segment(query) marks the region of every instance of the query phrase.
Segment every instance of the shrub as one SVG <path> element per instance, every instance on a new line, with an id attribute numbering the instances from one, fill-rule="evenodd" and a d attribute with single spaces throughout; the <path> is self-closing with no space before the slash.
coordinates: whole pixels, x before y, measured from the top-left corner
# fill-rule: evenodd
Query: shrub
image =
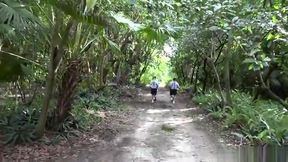
<path id="1" fill-rule="evenodd" d="M 56 125 L 48 125 L 54 123 L 55 117 L 53 111 L 49 113 L 47 120 L 46 128 L 52 131 L 58 135 L 57 137 L 61 137 L 68 138 L 71 136 L 77 136 L 81 130 L 90 128 L 96 123 L 102 120 L 98 112 L 102 109 L 106 110 L 110 108 L 115 107 L 118 103 L 119 94 L 117 90 L 113 89 L 113 87 L 106 87 L 100 91 L 96 93 L 91 91 L 81 92 L 73 105 L 73 108 L 71 112 L 71 116 L 65 119 L 65 121 Z M 34 134 L 34 130 L 39 118 L 40 111 L 31 107 L 36 107 L 40 102 L 35 102 L 29 107 L 22 107 L 18 105 L 13 102 L 6 103 L 4 111 L 0 115 L 0 130 L 2 137 L 1 142 L 5 144 L 20 144 L 30 142 L 35 139 Z M 38 99 L 41 101 L 42 97 Z"/>
<path id="2" fill-rule="evenodd" d="M 96 111 L 92 110 L 89 111 L 89 108 L 85 107 L 81 107 L 83 106 L 80 104 L 76 104 L 78 105 L 75 105 L 71 113 L 75 120 L 78 121 L 80 129 L 89 129 L 96 123 L 101 121 L 101 119 L 98 115 L 97 117 Z"/>
<path id="3" fill-rule="evenodd" d="M 88 129 L 92 127 L 95 123 L 100 122 L 102 119 L 99 115 L 98 113 L 101 109 L 104 110 L 115 107 L 119 105 L 119 98 L 120 94 L 118 90 L 116 88 L 110 87 L 106 87 L 101 90 L 96 92 L 94 91 L 86 91 L 80 92 L 79 96 L 73 106 L 73 109 L 71 113 L 77 122 L 78 121 L 80 127 L 84 129 Z"/>
<path id="4" fill-rule="evenodd" d="M 193 101 L 208 110 L 212 116 L 219 118 L 224 118 L 224 127 L 229 128 L 233 127 L 237 127 L 241 128 L 241 134 L 253 143 L 271 143 L 284 144 L 288 137 L 288 117 L 287 112 L 284 107 L 276 102 L 269 100 L 258 100 L 254 102 L 252 96 L 246 93 L 238 91 L 234 91 L 232 94 L 233 106 L 229 108 L 222 109 L 218 107 L 217 110 L 215 107 L 219 102 L 219 98 L 216 93 L 211 92 L 207 94 L 195 97 Z"/>
<path id="5" fill-rule="evenodd" d="M 221 100 L 219 95 L 213 91 L 209 91 L 208 93 L 201 95 L 200 95 L 193 97 L 193 102 L 197 104 L 201 107 L 203 107 L 210 112 L 210 113 L 219 111 L 220 110 Z"/>
<path id="6" fill-rule="evenodd" d="M 18 110 L 10 112 L 8 115 L 0 120 L 0 129 L 3 134 L 4 138 L 2 142 L 5 144 L 18 144 L 22 143 L 31 142 L 34 138 L 34 129 L 38 119 L 39 113 L 39 111 L 35 109 L 24 108 L 18 109 Z"/>
<path id="7" fill-rule="evenodd" d="M 18 104 L 17 104 L 15 99 L 13 98 L 4 98 L 6 99 L 2 101 L 1 99 L 0 103 L 1 102 L 0 120 L 1 119 L 7 116 L 8 113 L 9 115 L 9 112 L 16 111 L 16 110 L 18 106 Z"/>

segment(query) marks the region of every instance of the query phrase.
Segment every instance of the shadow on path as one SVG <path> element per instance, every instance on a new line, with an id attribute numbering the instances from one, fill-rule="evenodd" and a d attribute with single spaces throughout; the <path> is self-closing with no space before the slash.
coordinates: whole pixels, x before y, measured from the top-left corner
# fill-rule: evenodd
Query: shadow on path
<path id="1" fill-rule="evenodd" d="M 77 160 L 73 159 L 61 160 L 58 161 L 81 161 L 110 162 L 232 162 L 236 161 L 234 150 L 227 149 L 218 142 L 217 138 L 209 136 L 206 132 L 200 129 L 194 121 L 198 118 L 193 115 L 194 107 L 189 107 L 187 102 L 189 99 L 185 96 L 176 97 L 176 104 L 170 103 L 169 92 L 162 90 L 157 96 L 157 102 L 153 104 L 151 102 L 151 97 L 147 91 L 139 95 L 139 100 L 127 104 L 132 108 L 135 109 L 135 114 L 131 123 L 125 125 L 126 131 L 119 134 L 114 140 L 102 143 L 94 147 L 83 149 L 79 155 Z"/>

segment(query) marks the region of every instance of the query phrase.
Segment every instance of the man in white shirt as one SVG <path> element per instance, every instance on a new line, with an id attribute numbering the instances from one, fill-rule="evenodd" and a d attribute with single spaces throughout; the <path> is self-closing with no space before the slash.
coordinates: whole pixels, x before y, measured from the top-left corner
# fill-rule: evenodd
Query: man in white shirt
<path id="1" fill-rule="evenodd" d="M 175 103 L 175 98 L 177 94 L 178 89 L 180 88 L 179 84 L 176 80 L 176 78 L 173 78 L 173 80 L 170 84 L 170 90 L 171 102 Z"/>
<path id="2" fill-rule="evenodd" d="M 156 97 L 159 85 L 159 84 L 157 80 L 155 75 L 152 80 L 150 85 L 152 98 L 152 102 L 153 104 L 156 100 Z"/>

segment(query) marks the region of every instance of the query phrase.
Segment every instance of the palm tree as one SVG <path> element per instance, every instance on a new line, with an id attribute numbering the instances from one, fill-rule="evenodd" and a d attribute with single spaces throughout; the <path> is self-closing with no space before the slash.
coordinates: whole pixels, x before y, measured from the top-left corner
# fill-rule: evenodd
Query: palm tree
<path id="1" fill-rule="evenodd" d="M 81 74 L 83 62 L 83 58 L 89 53 L 96 55 L 100 61 L 103 60 L 103 63 L 97 71 L 101 74 L 101 78 L 105 80 L 106 75 L 105 68 L 109 63 L 104 57 L 109 53 L 119 53 L 116 55 L 109 54 L 113 60 L 116 57 L 119 65 L 125 65 L 125 61 L 138 57 L 142 57 L 140 53 L 139 56 L 133 55 L 124 55 L 123 51 L 126 47 L 121 45 L 127 41 L 121 41 L 121 37 L 113 40 L 113 31 L 119 32 L 120 28 L 133 35 L 137 32 L 148 42 L 153 42 L 157 39 L 163 39 L 164 30 L 155 30 L 140 24 L 135 23 L 129 19 L 117 14 L 113 14 L 109 9 L 109 4 L 103 11 L 104 5 L 96 6 L 96 0 L 83 0 L 69 1 L 47 0 L 41 0 L 40 3 L 32 1 L 28 3 L 33 3 L 33 7 L 29 7 L 15 0 L 0 0 L 0 34 L 5 34 L 9 31 L 17 32 L 17 36 L 24 31 L 29 31 L 33 28 L 41 26 L 47 35 L 47 39 L 41 42 L 48 42 L 49 49 L 49 57 L 47 66 L 48 72 L 46 82 L 46 90 L 42 110 L 37 124 L 35 129 L 35 133 L 38 138 L 42 136 L 44 132 L 53 91 L 57 86 L 58 94 L 57 107 L 55 110 L 55 124 L 61 123 L 70 113 L 72 103 L 75 93 L 77 87 L 82 78 Z M 95 51 L 96 45 L 102 44 L 104 48 L 98 48 L 100 52 L 97 54 Z M 38 18 L 33 15 L 34 11 L 42 16 Z M 0 43 L 5 39 L 2 36 Z M 21 58 L 19 55 L 14 56 Z M 13 54 L 11 52 L 6 53 Z"/>
<path id="2" fill-rule="evenodd" d="M 46 0 L 44 4 L 49 4 L 53 9 L 53 14 L 52 24 L 53 32 L 50 45 L 50 58 L 46 86 L 46 93 L 43 108 L 37 125 L 35 131 L 38 138 L 42 136 L 44 132 L 47 118 L 48 110 L 50 106 L 50 102 L 55 85 L 55 77 L 57 72 L 62 68 L 62 73 L 58 90 L 58 101 L 55 120 L 56 123 L 61 123 L 69 114 L 77 85 L 81 79 L 81 55 L 88 50 L 87 47 L 93 42 L 93 38 L 91 41 L 91 34 L 93 29 L 95 30 L 94 26 L 101 27 L 108 27 L 112 24 L 111 19 L 106 13 L 97 14 L 97 12 L 93 9 L 93 5 L 87 6 L 86 2 L 81 0 L 75 1 L 66 1 Z"/>

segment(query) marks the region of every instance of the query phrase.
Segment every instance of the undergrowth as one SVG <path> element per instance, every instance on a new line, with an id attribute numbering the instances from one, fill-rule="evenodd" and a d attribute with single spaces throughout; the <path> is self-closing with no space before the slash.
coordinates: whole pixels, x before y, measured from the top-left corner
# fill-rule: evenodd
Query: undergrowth
<path id="1" fill-rule="evenodd" d="M 58 129 L 54 130 L 57 138 L 61 137 L 64 138 L 68 138 L 72 136 L 77 136 L 80 131 L 87 130 L 91 128 L 96 124 L 103 120 L 103 111 L 111 110 L 112 108 L 117 107 L 119 103 L 118 99 L 119 95 L 118 91 L 112 87 L 107 87 L 98 91 L 85 91 L 79 92 L 75 101 L 72 108 L 71 115 L 62 123 L 60 123 Z M 34 130 L 39 118 L 41 107 L 43 101 L 39 97 L 33 104 L 28 107 L 20 104 L 16 104 L 15 102 L 8 100 L 1 111 L 0 116 L 0 132 L 2 136 L 0 142 L 4 144 L 18 144 L 27 143 L 31 142 L 35 140 L 34 134 Z M 48 116 L 47 123 L 53 123 L 52 121 L 54 118 L 52 109 L 51 112 Z M 47 129 L 51 128 L 47 124 Z"/>
<path id="2" fill-rule="evenodd" d="M 103 117 L 100 111 L 104 111 L 109 110 L 113 108 L 117 108 L 119 105 L 119 98 L 120 94 L 118 90 L 112 87 L 106 87 L 100 91 L 97 92 L 93 91 L 86 91 L 80 92 L 80 93 L 76 100 L 74 104 L 74 107 L 71 113 L 74 118 L 78 121 L 81 127 L 82 128 L 86 129 L 90 129 L 94 124 L 99 122 L 101 121 Z"/>
<path id="3" fill-rule="evenodd" d="M 12 112 L 9 112 L 6 116 L 1 118 L 0 123 L 0 129 L 2 136 L 3 134 L 3 140 L 2 138 L 1 143 L 6 144 L 14 144 L 32 142 L 32 141 L 35 137 L 34 136 L 34 129 L 38 119 L 39 115 L 39 111 L 38 111 L 34 109 L 30 109 L 25 107 L 20 107 L 22 108 L 17 109 Z"/>
<path id="4" fill-rule="evenodd" d="M 235 133 L 239 137 L 248 139 L 252 144 L 262 144 L 266 143 L 273 144 L 277 144 L 281 145 L 286 143 L 288 139 L 288 117 L 287 112 L 284 107 L 276 102 L 269 100 L 258 100 L 254 101 L 251 95 L 239 91 L 235 91 L 232 93 L 233 107 L 220 108 L 220 98 L 218 94 L 214 92 L 210 92 L 204 95 L 200 95 L 193 98 L 194 102 L 207 110 L 211 116 L 217 119 L 220 119 L 224 121 L 223 127 L 228 128 L 240 128 L 241 132 Z"/>

